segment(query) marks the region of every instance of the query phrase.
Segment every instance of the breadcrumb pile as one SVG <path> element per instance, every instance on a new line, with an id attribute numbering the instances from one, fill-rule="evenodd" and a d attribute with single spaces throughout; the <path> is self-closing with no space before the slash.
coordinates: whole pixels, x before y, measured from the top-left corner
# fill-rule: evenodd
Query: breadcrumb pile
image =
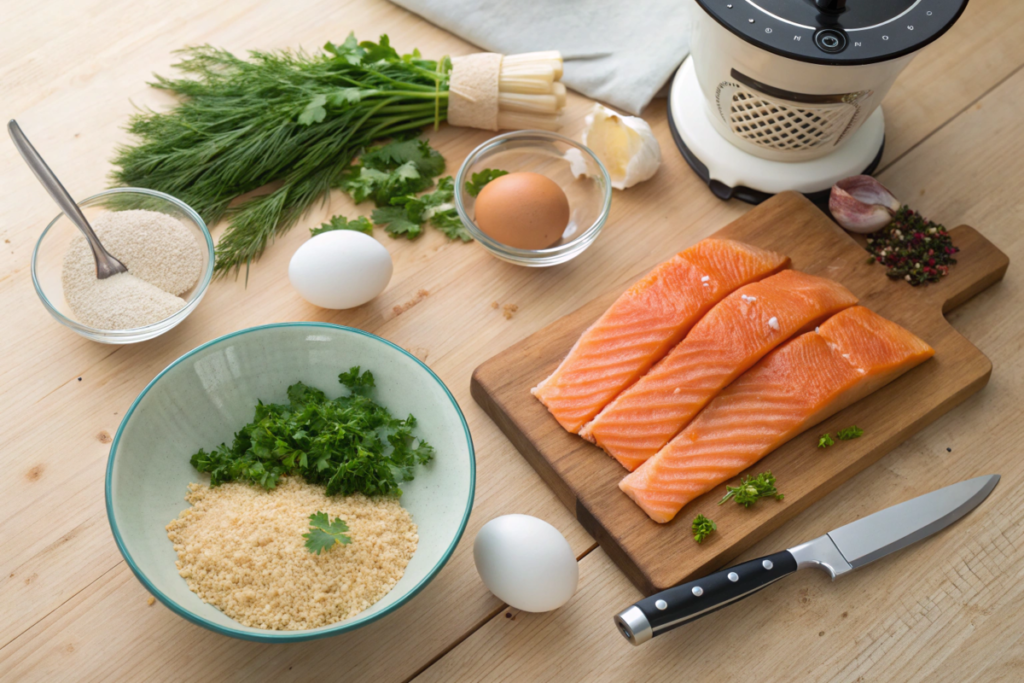
<path id="1" fill-rule="evenodd" d="M 276 630 L 312 629 L 338 622 L 367 609 L 387 594 L 401 578 L 418 545 L 417 527 L 396 497 L 326 496 L 323 487 L 310 485 L 297 478 L 285 477 L 271 492 L 240 482 L 211 487 L 201 484 L 190 484 L 186 499 L 191 505 L 166 527 L 179 559 L 176 563 L 180 575 L 200 598 L 246 626 Z M 328 552 L 315 556 L 304 545 L 310 515 L 318 511 L 343 519 L 349 527 L 350 544 L 335 546 Z"/>

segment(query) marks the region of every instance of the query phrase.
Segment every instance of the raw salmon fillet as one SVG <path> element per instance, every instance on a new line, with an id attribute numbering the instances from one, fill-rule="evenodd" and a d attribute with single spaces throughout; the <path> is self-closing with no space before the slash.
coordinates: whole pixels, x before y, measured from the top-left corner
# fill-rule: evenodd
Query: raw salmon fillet
<path id="1" fill-rule="evenodd" d="M 686 428 L 653 457 L 621 481 L 619 485 L 655 522 L 670 522 L 684 505 L 749 467 L 788 440 L 877 389 L 935 354 L 932 348 L 910 332 L 859 305 L 840 312 L 821 325 L 819 329 L 800 336 L 779 347 L 721 392 Z"/>
<path id="2" fill-rule="evenodd" d="M 597 322 L 585 331 L 556 370 L 531 391 L 566 430 L 576 433 L 622 390 L 634 382 L 671 349 L 710 308 L 737 288 L 775 273 L 788 265 L 789 257 L 731 240 L 706 239 L 663 263 L 619 297 Z"/>
<path id="3" fill-rule="evenodd" d="M 645 375 L 618 396 L 581 430 L 580 435 L 595 442 L 631 472 L 655 454 L 692 420 L 695 415 L 725 387 L 773 349 L 797 333 L 807 330 L 836 313 L 857 303 L 857 298 L 845 287 L 834 281 L 792 270 L 786 270 L 763 280 L 741 287 L 712 308 L 690 331 L 687 336 Z"/>

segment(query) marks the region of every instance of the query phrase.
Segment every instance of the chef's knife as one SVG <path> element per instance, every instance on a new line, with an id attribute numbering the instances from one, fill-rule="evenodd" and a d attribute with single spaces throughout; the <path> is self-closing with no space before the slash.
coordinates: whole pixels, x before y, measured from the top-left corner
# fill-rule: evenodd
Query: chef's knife
<path id="1" fill-rule="evenodd" d="M 827 571 L 833 579 L 936 533 L 968 513 L 986 498 L 999 481 L 1000 475 L 988 475 L 960 482 L 890 507 L 829 532 L 818 538 L 783 551 L 734 566 L 643 599 L 614 617 L 617 627 L 630 642 L 637 645 L 746 597 L 802 568 L 815 567 Z"/>

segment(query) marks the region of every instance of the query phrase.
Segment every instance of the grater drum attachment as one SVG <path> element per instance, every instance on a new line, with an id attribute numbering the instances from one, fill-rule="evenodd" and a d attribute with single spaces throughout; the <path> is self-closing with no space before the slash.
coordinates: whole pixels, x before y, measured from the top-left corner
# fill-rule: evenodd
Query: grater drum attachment
<path id="1" fill-rule="evenodd" d="M 757 82 L 732 69 L 733 81 L 721 81 L 716 90 L 716 111 L 722 122 L 739 140 L 732 141 L 742 147 L 744 142 L 769 152 L 774 159 L 795 161 L 820 155 L 828 148 L 834 148 L 844 141 L 848 134 L 859 126 L 865 113 L 860 104 L 874 93 L 870 90 L 832 95 L 819 95 L 785 92 Z"/>

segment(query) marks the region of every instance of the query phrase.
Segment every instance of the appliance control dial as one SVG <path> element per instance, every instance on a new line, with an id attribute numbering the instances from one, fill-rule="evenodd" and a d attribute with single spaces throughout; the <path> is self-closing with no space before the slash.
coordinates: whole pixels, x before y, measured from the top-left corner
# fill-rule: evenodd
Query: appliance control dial
<path id="1" fill-rule="evenodd" d="M 824 52 L 832 54 L 841 52 L 846 48 L 848 43 L 846 34 L 840 30 L 832 29 L 821 29 L 814 34 L 814 42 L 817 47 Z"/>
<path id="2" fill-rule="evenodd" d="M 957 20 L 967 4 L 967 0 L 859 0 L 852 2 L 841 0 L 696 0 L 700 7 L 720 24 L 747 42 L 778 55 L 805 62 L 832 65 L 852 65 L 882 62 L 916 51 L 938 38 Z"/>

